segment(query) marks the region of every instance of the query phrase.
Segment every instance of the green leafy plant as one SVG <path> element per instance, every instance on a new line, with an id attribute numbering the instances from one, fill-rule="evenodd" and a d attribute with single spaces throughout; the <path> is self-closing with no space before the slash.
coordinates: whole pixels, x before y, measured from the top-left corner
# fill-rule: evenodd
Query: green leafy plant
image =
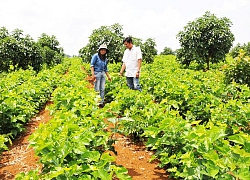
<path id="1" fill-rule="evenodd" d="M 239 56 L 240 52 L 240 50 L 243 50 L 246 54 L 244 55 L 249 56 L 250 54 L 250 42 L 246 43 L 245 42 L 242 46 L 240 43 L 236 44 L 236 46 L 235 46 L 231 49 L 229 54 L 234 58 L 237 58 L 235 57 Z"/>
<path id="2" fill-rule="evenodd" d="M 110 26 L 101 26 L 100 28 L 93 30 L 93 31 L 89 38 L 89 43 L 84 47 L 79 50 L 79 54 L 81 58 L 82 58 L 84 62 L 90 62 L 92 55 L 96 53 L 100 45 L 104 43 L 106 44 L 110 52 L 108 56 L 109 61 L 112 63 L 116 62 L 116 63 L 121 61 L 124 49 L 122 42 L 123 38 L 122 27 L 120 24 L 114 24 Z"/>
<path id="3" fill-rule="evenodd" d="M 119 131 L 127 135 L 136 134 L 138 139 L 145 140 L 149 149 L 155 151 L 153 158 L 160 160 L 160 167 L 165 168 L 174 178 L 201 179 L 238 179 L 236 178 L 248 179 L 249 175 L 245 172 L 249 171 L 249 146 L 247 142 L 249 137 L 249 119 L 250 115 L 249 96 L 250 91 L 248 86 L 235 83 L 225 84 L 223 71 L 216 69 L 207 72 L 195 71 L 188 69 L 181 69 L 173 56 L 156 56 L 154 63 L 142 66 L 141 82 L 144 90 L 139 94 L 135 91 L 131 91 L 125 86 L 118 86 L 119 90 L 113 88 L 109 93 L 115 98 L 106 109 L 108 118 L 119 115 Z M 159 66 L 164 68 L 158 70 Z M 121 83 L 117 81 L 113 83 Z M 231 59 L 228 55 L 227 58 Z"/>
<path id="4" fill-rule="evenodd" d="M 45 69 L 37 74 L 32 70 L 20 70 L 9 74 L 2 79 L 0 84 L 1 88 L 0 110 L 0 133 L 10 140 L 5 143 L 7 143 L 12 140 L 24 130 L 24 125 L 33 117 L 38 113 L 41 108 L 43 108 L 46 103 L 50 98 L 51 94 L 58 84 L 61 79 L 61 75 L 65 73 L 67 66 L 67 62 L 63 65 L 58 65 L 51 69 Z"/>
<path id="5" fill-rule="evenodd" d="M 175 55 L 175 52 L 169 47 L 165 47 L 161 53 L 159 54 L 162 55 Z"/>
<path id="6" fill-rule="evenodd" d="M 246 85 L 250 86 L 250 57 L 245 55 L 246 54 L 245 51 L 241 50 L 240 50 L 239 54 L 232 63 L 223 68 L 225 68 L 225 80 L 227 83 L 234 82 L 232 81 L 242 84 L 248 84 Z"/>
<path id="7" fill-rule="evenodd" d="M 85 79 L 87 72 L 83 71 L 81 67 L 88 64 L 82 64 L 80 58 L 75 58 L 68 68 L 68 73 L 63 76 L 52 94 L 53 103 L 49 108 L 53 117 L 49 123 L 41 126 L 31 137 L 30 142 L 44 166 L 40 175 L 35 172 L 20 175 L 23 179 L 32 177 L 42 179 L 110 179 L 114 178 L 125 179 L 131 179 L 124 167 L 114 165 L 114 159 L 107 151 L 113 151 L 112 144 L 115 140 L 111 134 L 118 132 L 145 143 L 149 150 L 155 152 L 151 160 L 158 159 L 160 167 L 165 169 L 173 177 L 177 179 L 249 179 L 250 155 L 249 119 L 250 115 L 250 105 L 249 100 L 250 90 L 248 86 L 239 84 L 234 82 L 229 84 L 224 83 L 224 74 L 219 68 L 207 72 L 184 69 L 176 62 L 175 56 L 169 55 L 167 56 L 156 56 L 153 63 L 143 64 L 140 78 L 143 88 L 142 92 L 130 90 L 126 85 L 126 79 L 115 74 L 118 65 L 109 66 L 114 81 L 106 84 L 107 96 L 108 100 L 104 108 L 98 109 L 96 94 L 93 89 L 88 88 L 88 83 Z M 106 120 L 115 124 L 113 131 L 107 131 Z M 231 57 L 227 56 L 227 61 L 232 61 Z"/>
<path id="8" fill-rule="evenodd" d="M 32 177 L 42 179 L 96 179 L 111 180 L 118 177 L 120 180 L 131 179 L 127 171 L 124 167 L 114 165 L 115 157 L 110 155 L 109 151 L 113 150 L 113 141 L 111 133 L 107 131 L 107 125 L 104 121 L 102 110 L 97 107 L 97 103 L 96 94 L 93 89 L 88 88 L 87 86 L 89 82 L 84 79 L 86 72 L 81 69 L 81 58 L 74 58 L 72 63 L 68 69 L 68 73 L 62 77 L 56 89 L 52 94 L 53 104 L 49 107 L 51 114 L 53 117 L 48 124 L 42 124 L 39 128 L 30 138 L 30 145 L 34 148 L 37 155 L 40 156 L 40 161 L 43 165 L 42 173 L 38 174 L 37 172 L 32 171 L 26 174 L 22 173 L 17 176 L 24 179 Z"/>
<path id="9" fill-rule="evenodd" d="M 100 45 L 104 43 L 107 44 L 108 48 L 110 52 L 108 54 L 108 58 L 111 63 L 121 63 L 122 58 L 123 56 L 123 52 L 125 49 L 123 42 L 124 35 L 122 31 L 123 30 L 122 25 L 116 23 L 110 26 L 101 26 L 100 28 L 93 30 L 93 31 L 89 38 L 89 43 L 84 47 L 79 50 L 79 54 L 83 61 L 84 62 L 90 62 L 92 55 L 96 53 Z M 143 44 L 142 39 L 134 37 L 133 38 L 133 44 L 141 47 L 142 54 L 143 56 L 143 60 L 145 60 L 145 62 L 153 62 L 154 58 L 154 57 L 157 53 L 155 40 L 151 38 L 146 39 L 146 40 Z"/>
<path id="10" fill-rule="evenodd" d="M 38 72 L 41 70 L 43 65 L 50 67 L 52 67 L 57 64 L 61 63 L 64 56 L 63 49 L 59 47 L 59 43 L 55 36 L 49 36 L 44 33 L 39 38 L 37 42 L 32 39 L 29 35 L 24 35 L 23 31 L 19 29 L 16 29 L 10 33 L 4 26 L 0 30 L 0 52 L 1 50 L 0 59 L 0 72 L 4 72 L 13 71 L 20 69 L 24 69 L 25 70 L 31 67 Z"/>
<path id="11" fill-rule="evenodd" d="M 225 59 L 225 54 L 228 53 L 231 47 L 234 40 L 234 36 L 230 30 L 231 22 L 228 18 L 218 18 L 213 14 L 206 12 L 203 16 L 199 18 L 192 22 L 190 22 L 185 26 L 183 31 L 181 31 L 177 34 L 181 47 L 177 52 L 177 58 L 183 65 L 189 66 L 192 61 L 195 61 L 200 64 L 207 64 L 207 69 L 209 69 L 209 63 L 216 63 L 220 61 Z"/>

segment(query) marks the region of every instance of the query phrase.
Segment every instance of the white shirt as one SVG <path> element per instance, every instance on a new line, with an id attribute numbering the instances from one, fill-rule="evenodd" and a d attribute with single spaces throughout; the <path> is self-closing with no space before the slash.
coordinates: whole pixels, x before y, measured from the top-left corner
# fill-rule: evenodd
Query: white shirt
<path id="1" fill-rule="evenodd" d="M 138 60 L 141 59 L 142 59 L 142 55 L 140 47 L 136 47 L 134 44 L 133 47 L 130 49 L 126 49 L 124 52 L 123 58 L 122 60 L 124 64 L 125 62 L 126 69 L 125 76 L 128 77 L 136 77 L 136 74 L 138 70 Z"/>

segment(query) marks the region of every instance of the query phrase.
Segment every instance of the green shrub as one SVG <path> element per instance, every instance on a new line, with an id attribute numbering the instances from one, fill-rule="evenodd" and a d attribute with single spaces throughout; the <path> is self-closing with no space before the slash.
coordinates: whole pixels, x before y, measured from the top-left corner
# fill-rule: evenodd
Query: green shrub
<path id="1" fill-rule="evenodd" d="M 233 62 L 226 66 L 225 73 L 225 81 L 228 83 L 233 82 L 233 81 L 237 83 L 244 84 L 248 84 L 246 85 L 250 86 L 250 57 L 245 55 L 245 52 L 242 50 L 240 50 L 240 52 L 238 56 L 237 56 Z"/>

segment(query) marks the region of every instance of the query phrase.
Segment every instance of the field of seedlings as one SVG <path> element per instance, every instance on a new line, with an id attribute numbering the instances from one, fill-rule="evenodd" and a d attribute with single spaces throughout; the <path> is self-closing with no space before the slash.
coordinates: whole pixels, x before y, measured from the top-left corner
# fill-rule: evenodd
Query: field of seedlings
<path id="1" fill-rule="evenodd" d="M 213 68 L 205 72 L 182 68 L 176 61 L 173 55 L 163 56 L 157 55 L 152 64 L 142 64 L 140 81 L 143 90 L 141 92 L 128 89 L 125 77 L 119 77 L 120 64 L 109 64 L 109 70 L 113 81 L 106 84 L 106 105 L 101 109 L 97 105 L 100 98 L 93 88 L 89 88 L 89 82 L 85 79 L 90 73 L 89 69 L 90 65 L 82 62 L 80 58 L 67 58 L 60 64 L 51 69 L 41 71 L 37 74 L 31 70 L 19 71 L 11 73 L 1 74 L 0 129 L 0 145 L 1 151 L 6 150 L 9 142 L 23 131 L 23 126 L 49 101 L 54 101 L 49 107 L 52 118 L 48 123 L 40 125 L 36 132 L 32 134 L 29 140 L 30 146 L 34 148 L 43 166 L 42 172 L 35 170 L 17 175 L 16 179 L 58 179 L 111 180 L 115 179 L 124 180 L 131 179 L 126 168 L 115 164 L 115 157 L 108 152 L 113 151 L 115 140 L 112 135 L 116 133 L 123 134 L 135 142 L 143 142 L 149 151 L 154 153 L 151 160 L 159 160 L 159 167 L 163 168 L 174 179 L 197 179 L 250 180 L 250 90 L 248 86 L 235 83 L 225 84 L 223 68 Z M 107 121 L 115 125 L 112 131 L 107 131 Z"/>

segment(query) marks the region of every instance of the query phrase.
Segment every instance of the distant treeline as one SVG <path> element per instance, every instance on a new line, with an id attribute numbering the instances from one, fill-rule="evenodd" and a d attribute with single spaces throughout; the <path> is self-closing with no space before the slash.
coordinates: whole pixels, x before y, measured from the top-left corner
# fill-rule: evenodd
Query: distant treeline
<path id="1" fill-rule="evenodd" d="M 40 36 L 36 42 L 30 35 L 24 35 L 23 31 L 19 29 L 15 29 L 14 31 L 10 32 L 3 26 L 0 30 L 0 72 L 4 72 L 12 70 L 16 70 L 21 68 L 25 70 L 25 69 L 32 68 L 36 71 L 39 71 L 44 66 L 50 67 L 61 62 L 63 57 L 64 57 L 63 48 L 59 47 L 59 42 L 54 35 L 50 36 L 44 33 Z"/>

